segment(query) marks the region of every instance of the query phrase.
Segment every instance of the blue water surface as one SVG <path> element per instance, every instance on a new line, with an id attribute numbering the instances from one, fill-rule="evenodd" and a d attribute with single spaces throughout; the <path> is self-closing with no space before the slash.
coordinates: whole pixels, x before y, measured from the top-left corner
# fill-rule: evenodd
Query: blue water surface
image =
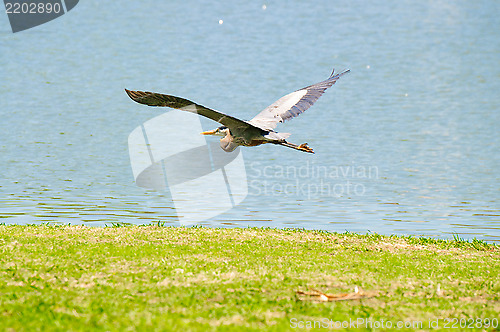
<path id="1" fill-rule="evenodd" d="M 160 2 L 156 1 L 110 2 L 87 0 L 56 20 L 13 35 L 6 13 L 0 12 L 0 221 L 8 224 L 45 223 L 107 225 L 117 222 L 144 224 L 161 221 L 167 225 L 178 225 L 177 215 L 168 192 L 146 190 L 136 186 L 130 164 L 126 139 L 133 129 L 164 111 L 135 104 L 124 94 L 124 88 L 162 92 L 180 96 L 247 120 L 283 95 L 327 78 L 333 67 L 352 71 L 326 92 L 310 110 L 277 129 L 292 134 L 290 142 L 307 143 L 316 150 L 313 155 L 273 145 L 243 149 L 249 189 L 247 199 L 233 209 L 200 224 L 214 226 L 298 227 L 344 232 L 423 235 L 441 238 L 476 238 L 492 242 L 500 242 L 500 130 L 500 3 L 495 1 L 396 1 L 376 2 L 354 1 L 218 2 L 204 1 Z M 202 126 L 212 130 L 218 125 L 203 119 Z"/>

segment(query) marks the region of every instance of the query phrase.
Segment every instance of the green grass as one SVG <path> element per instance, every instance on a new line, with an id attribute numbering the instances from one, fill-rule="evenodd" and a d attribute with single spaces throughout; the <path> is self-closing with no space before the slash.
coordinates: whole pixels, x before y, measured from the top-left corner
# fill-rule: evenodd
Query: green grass
<path id="1" fill-rule="evenodd" d="M 477 240 L 470 242 L 457 238 L 447 241 L 424 238 L 330 233 L 321 231 L 258 229 L 179 228 L 148 226 L 98 228 L 75 226 L 7 226 L 0 226 L 0 330 L 10 331 L 169 330 L 178 331 L 291 330 L 291 324 L 330 320 L 338 322 L 364 320 L 364 324 L 357 326 L 361 330 L 381 322 L 391 321 L 395 331 L 397 322 L 420 322 L 427 331 L 429 322 L 438 319 L 439 329 L 444 329 L 445 319 L 479 319 L 500 319 L 500 247 Z M 295 291 L 317 289 L 327 293 L 352 292 L 355 286 L 377 296 L 360 300 L 329 302 L 302 301 Z"/>

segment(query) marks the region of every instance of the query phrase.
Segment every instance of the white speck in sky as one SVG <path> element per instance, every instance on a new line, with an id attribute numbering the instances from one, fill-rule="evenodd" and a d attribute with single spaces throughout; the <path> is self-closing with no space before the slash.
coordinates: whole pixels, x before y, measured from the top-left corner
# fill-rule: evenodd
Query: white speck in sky
<path id="1" fill-rule="evenodd" d="M 220 26 L 221 25 L 223 24 L 223 20 L 221 18 L 219 21 Z"/>
<path id="2" fill-rule="evenodd" d="M 265 4 L 262 5 L 262 10 L 266 10 L 267 9 L 267 5 Z"/>
<path id="3" fill-rule="evenodd" d="M 367 65 L 366 68 L 369 69 L 370 69 L 370 65 Z"/>

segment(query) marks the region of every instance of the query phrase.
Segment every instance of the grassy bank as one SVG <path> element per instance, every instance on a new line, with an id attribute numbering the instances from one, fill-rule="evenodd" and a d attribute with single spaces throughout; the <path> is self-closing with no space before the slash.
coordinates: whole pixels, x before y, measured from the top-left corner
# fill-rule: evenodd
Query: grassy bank
<path id="1" fill-rule="evenodd" d="M 72 331 L 105 330 L 258 330 L 265 329 L 279 331 L 321 322 L 322 326 L 340 326 L 343 322 L 356 321 L 358 328 L 385 326 L 390 322 L 395 330 L 401 324 L 429 329 L 429 321 L 443 329 L 449 318 L 448 327 L 470 324 L 472 319 L 483 319 L 479 325 L 486 329 L 487 319 L 500 319 L 500 248 L 480 241 L 442 241 L 438 240 L 289 230 L 254 229 L 169 228 L 152 226 L 105 228 L 70 226 L 0 226 L 0 325 L 3 330 L 21 331 L 50 330 Z M 326 297 L 314 296 L 315 291 L 335 295 L 343 293 L 367 296 L 361 299 L 323 302 Z M 454 323 L 453 318 L 468 320 Z"/>

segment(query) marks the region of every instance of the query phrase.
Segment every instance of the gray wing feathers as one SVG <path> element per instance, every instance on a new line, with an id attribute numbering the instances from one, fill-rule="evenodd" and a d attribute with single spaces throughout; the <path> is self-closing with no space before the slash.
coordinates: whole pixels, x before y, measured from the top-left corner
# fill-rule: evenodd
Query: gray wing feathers
<path id="1" fill-rule="evenodd" d="M 186 99 L 174 96 L 144 91 L 133 91 L 125 89 L 126 92 L 131 99 L 139 103 L 144 104 L 149 106 L 166 107 L 187 111 L 201 115 L 220 123 L 230 128 L 237 128 L 235 127 L 245 128 L 253 125 L 233 117 L 200 105 Z"/>
<path id="2" fill-rule="evenodd" d="M 349 72 L 349 70 L 346 70 L 338 74 L 334 74 L 334 70 L 327 80 L 314 84 L 284 96 L 261 112 L 249 122 L 254 125 L 263 129 L 270 130 L 276 128 L 277 124 L 285 121 L 297 116 L 305 111 L 313 105 L 325 91 L 327 89 L 333 85 L 340 77 Z"/>

